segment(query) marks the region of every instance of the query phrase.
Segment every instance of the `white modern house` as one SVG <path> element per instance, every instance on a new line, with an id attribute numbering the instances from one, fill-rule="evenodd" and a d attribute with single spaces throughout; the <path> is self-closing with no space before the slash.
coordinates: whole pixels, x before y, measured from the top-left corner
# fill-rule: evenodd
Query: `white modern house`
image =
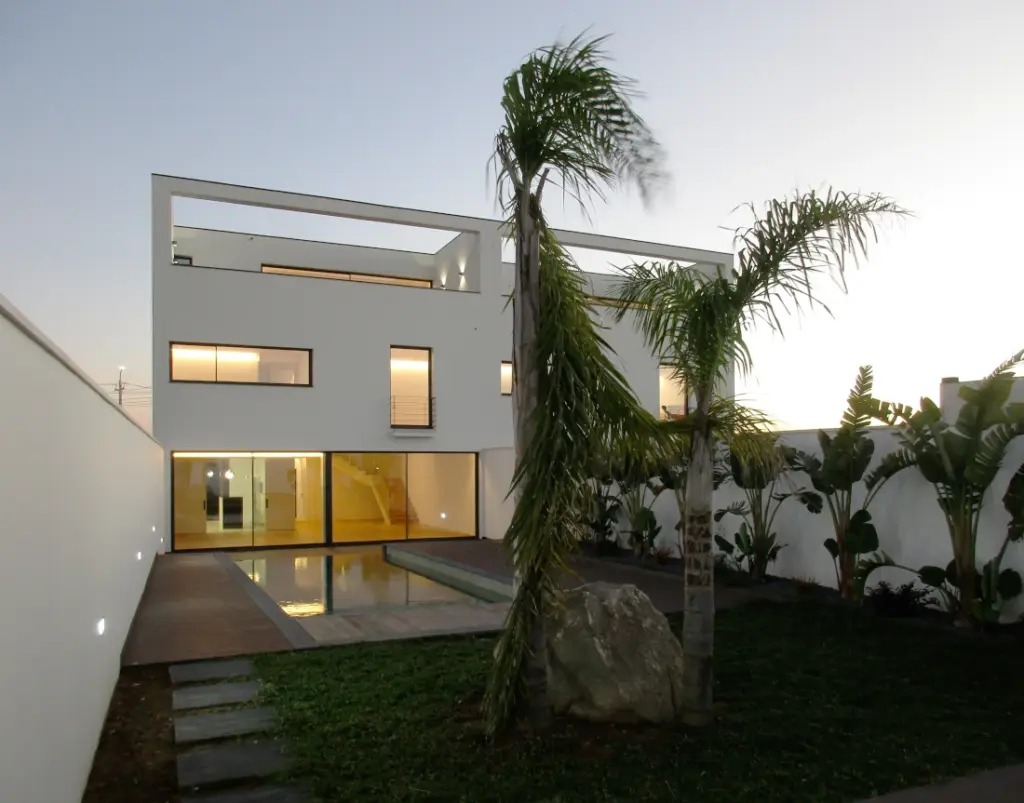
<path id="1" fill-rule="evenodd" d="M 504 502 L 512 472 L 511 317 L 512 265 L 502 261 L 503 226 L 496 221 L 158 175 L 153 177 L 153 433 L 167 451 L 167 488 L 174 550 L 313 545 L 450 537 L 503 537 L 511 511 Z M 171 209 L 176 197 L 426 228 L 451 233 L 451 239 L 434 254 L 175 226 Z M 605 336 L 641 402 L 652 412 L 684 406 L 683 394 L 665 376 L 628 319 L 614 324 L 610 305 L 599 303 L 615 294 L 612 275 L 585 274 Z M 559 230 L 558 237 L 568 247 L 618 253 L 620 263 L 652 258 L 696 264 L 709 272 L 731 268 L 733 255 Z"/>

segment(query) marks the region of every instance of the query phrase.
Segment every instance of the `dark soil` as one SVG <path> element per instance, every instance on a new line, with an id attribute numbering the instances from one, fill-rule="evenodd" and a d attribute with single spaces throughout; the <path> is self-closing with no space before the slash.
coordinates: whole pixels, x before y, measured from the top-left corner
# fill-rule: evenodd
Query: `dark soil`
<path id="1" fill-rule="evenodd" d="M 178 800 L 171 709 L 171 688 L 167 666 L 124 667 L 117 683 L 107 715 L 82 803 L 171 803 Z"/>

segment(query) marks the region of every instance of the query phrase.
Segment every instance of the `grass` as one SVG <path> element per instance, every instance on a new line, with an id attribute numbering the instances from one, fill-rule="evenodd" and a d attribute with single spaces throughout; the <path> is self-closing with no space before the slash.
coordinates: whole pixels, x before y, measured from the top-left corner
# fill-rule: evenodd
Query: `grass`
<path id="1" fill-rule="evenodd" d="M 543 737 L 522 737 L 498 746 L 486 744 L 470 698 L 478 700 L 495 640 L 486 638 L 362 645 L 258 657 L 258 671 L 266 683 L 265 702 L 277 707 L 285 737 L 296 759 L 296 773 L 322 801 L 511 801 L 518 803 L 621 801 L 686 801 L 704 803 L 856 801 L 899 788 L 923 784 L 1024 760 L 1020 713 L 1024 708 L 1024 644 L 1018 639 L 982 639 L 901 624 L 831 605 L 762 603 L 719 614 L 716 638 L 716 695 L 723 708 L 714 727 L 706 731 L 596 727 L 562 721 Z"/>

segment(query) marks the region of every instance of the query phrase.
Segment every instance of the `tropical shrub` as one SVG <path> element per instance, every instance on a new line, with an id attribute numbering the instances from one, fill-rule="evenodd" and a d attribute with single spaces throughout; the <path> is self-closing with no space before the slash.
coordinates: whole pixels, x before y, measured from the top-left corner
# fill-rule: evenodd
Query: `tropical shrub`
<path id="1" fill-rule="evenodd" d="M 978 568 L 976 550 L 981 511 L 985 495 L 1001 467 L 1010 443 L 1024 432 L 1024 404 L 1008 402 L 1014 381 L 1013 369 L 1024 360 L 1024 351 L 1019 351 L 975 387 L 962 386 L 958 394 L 964 403 L 953 425 L 943 419 L 940 408 L 929 398 L 922 398 L 919 411 L 902 404 L 874 402 L 873 416 L 896 428 L 895 436 L 901 448 L 890 454 L 864 479 L 869 490 L 905 469 L 915 465 L 927 481 L 932 484 L 946 524 L 954 556 L 947 566 L 926 566 L 915 569 L 900 567 L 916 573 L 923 583 L 936 589 L 943 603 L 961 625 L 977 626 L 998 620 L 1004 604 L 1021 593 L 1022 583 L 1019 573 L 1001 565 L 1008 544 L 1020 541 L 1024 535 L 1024 466 L 1017 469 L 1003 497 L 1003 503 L 1012 518 L 997 555 Z M 899 566 L 883 551 L 878 551 L 858 567 L 856 585 L 862 590 L 870 573 L 881 566 Z"/>
<path id="2" fill-rule="evenodd" d="M 895 588 L 886 581 L 881 581 L 867 592 L 866 598 L 870 608 L 880 615 L 901 618 L 914 615 L 934 602 L 931 591 L 927 588 L 922 588 L 912 581 L 903 584 Z"/>
<path id="3" fill-rule="evenodd" d="M 731 481 L 744 492 L 745 501 L 737 502 L 716 511 L 714 518 L 716 522 L 728 515 L 737 515 L 743 520 L 731 543 L 720 535 L 715 535 L 715 542 L 738 567 L 744 569 L 755 579 L 763 579 L 769 563 L 774 562 L 783 546 L 773 529 L 774 520 L 782 504 L 791 498 L 797 500 L 813 513 L 820 513 L 824 506 L 818 493 L 802 488 L 783 493 L 775 489 L 786 471 L 794 468 L 796 464 L 795 451 L 777 442 L 775 434 L 759 433 L 746 436 L 768 445 L 767 459 L 746 457 L 734 450 L 730 454 Z"/>
<path id="4" fill-rule="evenodd" d="M 621 502 L 614 490 L 614 482 L 610 476 L 603 476 L 591 479 L 592 493 L 591 513 L 587 522 L 591 543 L 599 553 L 615 547 L 618 516 L 621 509 Z"/>
<path id="5" fill-rule="evenodd" d="M 848 397 L 848 405 L 837 433 L 832 437 L 822 430 L 817 431 L 822 457 L 797 451 L 795 464 L 798 469 L 807 473 L 815 490 L 823 496 L 833 524 L 834 536 L 826 539 L 823 543 L 833 560 L 838 588 L 842 597 L 847 600 L 854 596 L 854 581 L 856 566 L 862 557 L 879 549 L 878 535 L 867 508 L 884 483 L 884 478 L 870 490 L 860 508 L 853 510 L 853 493 L 855 485 L 863 479 L 874 454 L 875 444 L 868 434 L 875 402 L 872 396 L 873 380 L 871 366 L 862 366 Z"/>

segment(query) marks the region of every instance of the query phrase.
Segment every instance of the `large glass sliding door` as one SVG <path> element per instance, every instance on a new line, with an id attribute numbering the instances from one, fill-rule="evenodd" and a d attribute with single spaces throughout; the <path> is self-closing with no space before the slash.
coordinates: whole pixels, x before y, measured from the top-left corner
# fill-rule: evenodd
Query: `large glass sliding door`
<path id="1" fill-rule="evenodd" d="M 473 453 L 384 453 L 180 452 L 172 454 L 174 550 L 242 548 L 380 542 L 417 539 L 473 537 L 477 535 L 477 456 Z M 325 506 L 329 500 L 330 522 L 325 521 Z"/>
<path id="2" fill-rule="evenodd" d="M 324 542 L 323 509 L 323 453 L 172 453 L 174 549 L 227 548 L 316 544 Z"/>
<path id="3" fill-rule="evenodd" d="M 332 543 L 345 543 L 457 537 L 475 537 L 477 533 L 477 456 L 473 453 L 331 453 Z"/>

